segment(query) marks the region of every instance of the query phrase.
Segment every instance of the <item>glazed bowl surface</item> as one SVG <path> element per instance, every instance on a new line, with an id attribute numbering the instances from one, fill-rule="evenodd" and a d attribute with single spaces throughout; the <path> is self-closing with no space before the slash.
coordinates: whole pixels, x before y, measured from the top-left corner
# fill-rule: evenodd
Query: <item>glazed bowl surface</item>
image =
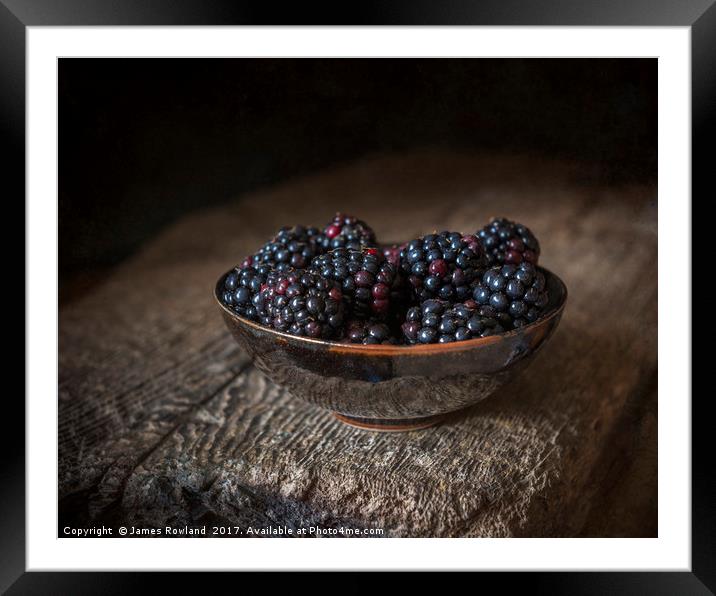
<path id="1" fill-rule="evenodd" d="M 567 289 L 558 276 L 541 267 L 550 299 L 542 317 L 534 323 L 499 335 L 453 343 L 406 346 L 350 344 L 295 336 L 268 328 L 240 316 L 222 304 L 219 296 L 226 273 L 220 277 L 214 289 L 214 296 L 227 327 L 239 345 L 253 357 L 255 366 L 276 384 L 284 388 L 294 396 L 332 412 L 342 421 L 362 428 L 380 430 L 409 430 L 431 426 L 440 421 L 445 414 L 468 407 L 486 398 L 523 371 L 558 326 L 567 298 Z"/>

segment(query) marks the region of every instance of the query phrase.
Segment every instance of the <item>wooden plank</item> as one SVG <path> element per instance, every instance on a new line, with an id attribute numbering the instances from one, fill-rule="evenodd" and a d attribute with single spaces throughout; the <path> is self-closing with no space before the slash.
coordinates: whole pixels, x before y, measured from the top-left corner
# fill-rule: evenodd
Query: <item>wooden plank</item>
<path id="1" fill-rule="evenodd" d="M 60 315 L 60 475 L 61 521 L 127 523 L 155 526 L 214 523 L 246 525 L 369 525 L 384 528 L 391 536 L 574 536 L 587 526 L 619 534 L 616 524 L 597 524 L 603 487 L 619 451 L 611 449 L 641 421 L 633 414 L 656 400 L 656 189 L 606 186 L 568 165 L 521 159 L 502 159 L 426 153 L 398 158 L 379 158 L 300 180 L 179 221 L 118 270 L 95 292 L 62 308 Z M 479 405 L 434 429 L 406 434 L 373 434 L 345 427 L 326 413 L 294 399 L 262 377 L 228 336 L 210 294 L 215 278 L 286 223 L 320 224 L 338 208 L 364 217 L 385 240 L 403 240 L 433 229 L 472 231 L 491 216 L 500 214 L 527 222 L 543 243 L 542 263 L 563 277 L 571 293 L 561 327 L 524 376 Z M 655 458 L 642 476 L 655 479 Z"/>

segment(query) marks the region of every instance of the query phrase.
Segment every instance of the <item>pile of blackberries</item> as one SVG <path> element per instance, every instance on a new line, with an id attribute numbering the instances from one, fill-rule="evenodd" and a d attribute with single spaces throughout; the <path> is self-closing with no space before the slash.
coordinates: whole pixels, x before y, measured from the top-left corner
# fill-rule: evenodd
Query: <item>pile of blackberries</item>
<path id="1" fill-rule="evenodd" d="M 339 212 L 323 229 L 301 226 L 285 227 L 255 253 L 247 257 L 225 277 L 220 298 L 224 304 L 241 316 L 277 330 L 295 335 L 354 343 L 407 345 L 456 342 L 503 333 L 536 321 L 543 313 L 548 301 L 544 275 L 537 266 L 540 250 L 538 241 L 526 226 L 498 217 L 471 235 L 446 231 L 432 233 L 401 245 L 380 245 L 373 230 L 364 221 Z"/>

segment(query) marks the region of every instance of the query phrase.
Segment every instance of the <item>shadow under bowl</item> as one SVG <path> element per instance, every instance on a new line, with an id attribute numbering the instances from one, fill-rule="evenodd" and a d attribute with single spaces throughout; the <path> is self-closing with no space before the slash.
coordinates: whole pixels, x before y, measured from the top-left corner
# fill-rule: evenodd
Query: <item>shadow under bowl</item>
<path id="1" fill-rule="evenodd" d="M 341 421 L 364 429 L 388 431 L 403 431 L 429 427 L 437 423 L 447 414 L 476 404 L 521 373 L 558 326 L 567 298 L 567 290 L 560 278 L 540 267 L 545 276 L 549 302 L 542 317 L 534 323 L 499 335 L 453 343 L 406 346 L 349 344 L 295 336 L 268 328 L 240 316 L 222 304 L 219 297 L 226 272 L 218 281 L 214 290 L 214 297 L 221 310 L 225 323 L 239 345 L 253 357 L 254 363 L 269 379 L 295 396 L 332 412 Z"/>

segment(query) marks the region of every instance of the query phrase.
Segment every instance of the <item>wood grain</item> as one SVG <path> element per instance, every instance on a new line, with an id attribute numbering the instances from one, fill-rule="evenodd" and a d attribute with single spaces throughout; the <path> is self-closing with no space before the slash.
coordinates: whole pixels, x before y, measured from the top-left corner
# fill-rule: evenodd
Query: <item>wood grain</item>
<path id="1" fill-rule="evenodd" d="M 637 503 L 655 503 L 655 456 L 633 461 L 640 452 L 655 453 L 655 433 L 643 433 L 645 411 L 655 420 L 657 364 L 656 188 L 604 186 L 574 166 L 534 160 L 426 153 L 400 157 L 376 158 L 241 198 L 228 206 L 192 215 L 172 225 L 90 294 L 67 304 L 60 311 L 59 441 L 60 522 L 175 526 L 223 523 L 234 525 L 339 526 L 349 524 L 384 528 L 388 536 L 521 536 L 654 535 L 656 506 L 647 508 L 648 521 L 632 519 L 645 508 L 620 503 L 615 492 L 623 474 L 640 476 L 627 492 Z M 258 373 L 226 332 L 210 293 L 217 277 L 287 222 L 321 224 L 338 208 L 365 217 L 385 241 L 400 241 L 437 228 L 472 231 L 494 214 L 525 221 L 541 239 L 544 265 L 563 277 L 571 295 L 560 327 L 525 375 L 484 402 L 433 429 L 403 434 L 378 434 L 348 428 L 320 410 L 292 398 Z M 617 514 L 633 517 L 620 524 Z"/>

